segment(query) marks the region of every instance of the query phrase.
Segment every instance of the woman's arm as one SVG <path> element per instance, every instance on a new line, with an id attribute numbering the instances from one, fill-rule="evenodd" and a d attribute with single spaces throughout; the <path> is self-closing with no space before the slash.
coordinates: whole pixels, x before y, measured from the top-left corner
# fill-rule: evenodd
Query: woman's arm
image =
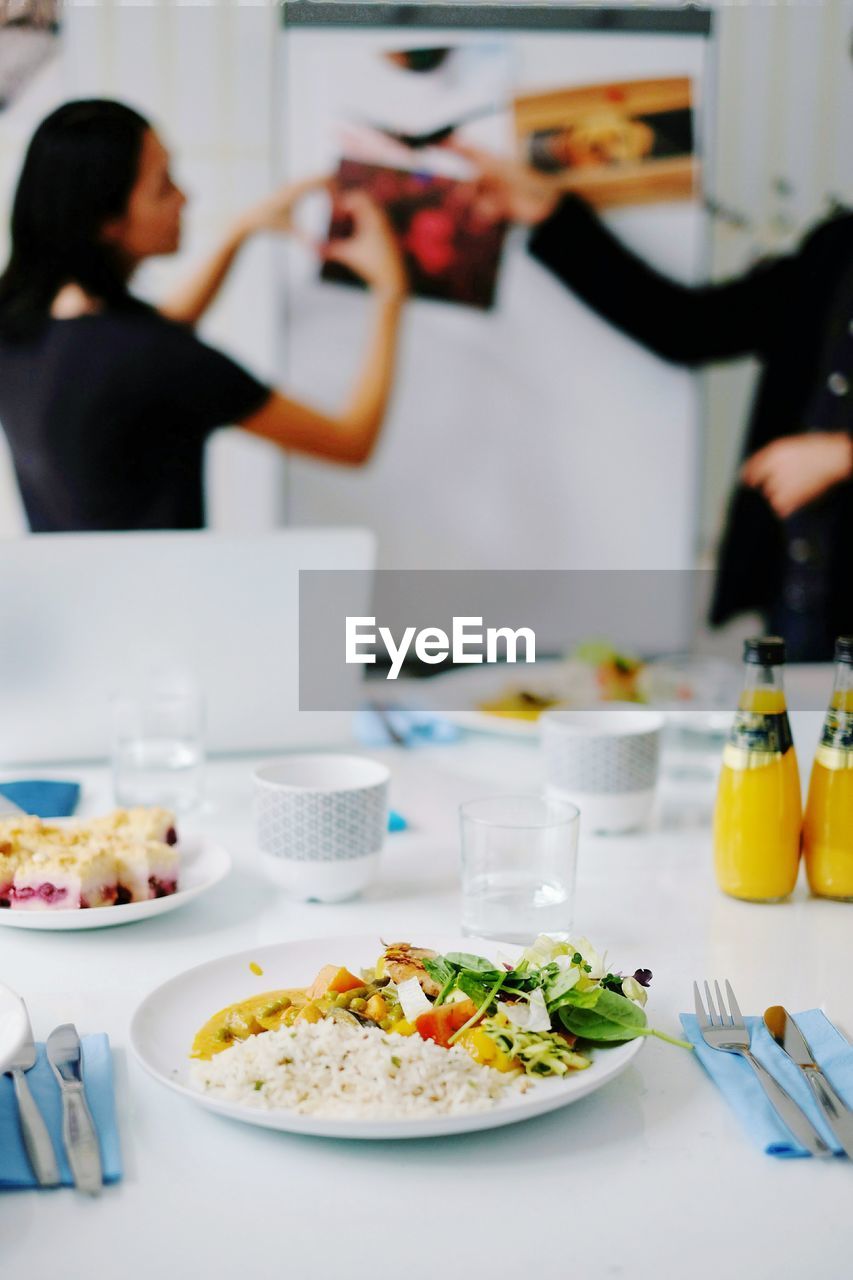
<path id="1" fill-rule="evenodd" d="M 179 323 L 193 325 L 197 323 L 214 300 L 223 284 L 241 248 L 252 236 L 261 231 L 293 232 L 294 227 L 292 214 L 296 205 L 307 193 L 328 186 L 327 177 L 315 177 L 287 185 L 267 199 L 244 212 L 228 231 L 222 243 L 170 297 L 158 308 L 163 315 Z"/>
<path id="2" fill-rule="evenodd" d="M 565 191 L 566 180 L 541 173 L 527 165 L 474 148 L 453 144 L 474 165 L 479 201 L 492 217 L 505 217 L 531 227 L 530 251 L 541 263 L 604 318 L 666 360 L 693 365 L 762 351 L 780 317 L 797 269 L 797 258 L 782 259 L 728 282 L 700 287 L 686 286 L 656 271 L 619 241 L 582 199 Z"/>
<path id="3" fill-rule="evenodd" d="M 274 391 L 262 408 L 240 422 L 241 427 L 278 445 L 350 465 L 362 465 L 370 455 L 378 437 L 390 395 L 396 359 L 400 313 L 407 285 L 400 255 L 385 216 L 365 195 L 355 192 L 341 198 L 341 206 L 353 217 L 354 235 L 327 247 L 325 257 L 350 267 L 372 285 L 374 312 L 364 360 L 353 388 L 340 414 L 329 415 Z"/>

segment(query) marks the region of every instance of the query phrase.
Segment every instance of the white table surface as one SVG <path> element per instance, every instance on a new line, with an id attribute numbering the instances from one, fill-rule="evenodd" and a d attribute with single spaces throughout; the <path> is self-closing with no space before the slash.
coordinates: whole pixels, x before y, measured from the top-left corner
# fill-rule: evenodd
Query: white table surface
<path id="1" fill-rule="evenodd" d="M 95 1202 L 68 1190 L 0 1194 L 0 1273 L 35 1280 L 85 1274 L 95 1280 L 240 1276 L 300 1280 L 537 1276 L 537 1280 L 568 1277 L 787 1276 L 798 1258 L 824 1277 L 848 1275 L 853 1244 L 853 1172 L 846 1162 L 776 1161 L 753 1148 L 691 1054 L 652 1039 L 626 1073 L 606 1089 L 559 1112 L 512 1127 L 457 1138 L 403 1143 L 333 1142 L 273 1133 L 221 1119 L 196 1108 L 150 1079 L 128 1055 L 128 1024 L 136 1004 L 149 989 L 191 965 L 252 946 L 309 936 L 362 933 L 417 940 L 459 927 L 456 807 L 463 798 L 524 786 L 538 778 L 538 756 L 532 744 L 473 737 L 442 747 L 372 752 L 392 765 L 392 804 L 409 818 L 410 831 L 388 837 L 381 879 L 358 901 L 338 906 L 290 904 L 261 879 L 254 863 L 250 821 L 251 761 L 214 762 L 208 770 L 206 827 L 229 847 L 236 863 L 231 879 L 187 909 L 124 928 L 67 934 L 0 930 L 0 979 L 25 995 L 38 1039 L 59 1022 L 73 1020 L 82 1031 L 108 1031 L 116 1053 L 118 1112 L 126 1175 Z M 795 1011 L 820 1004 L 846 1031 L 853 1032 L 853 906 L 810 900 L 802 883 L 790 903 L 771 906 L 741 904 L 720 896 L 712 880 L 709 832 L 670 790 L 654 831 L 616 838 L 582 836 L 576 918 L 579 930 L 608 950 L 613 964 L 654 970 L 648 1010 L 656 1026 L 675 1031 L 695 977 L 731 977 L 745 1012 L 778 1002 Z M 105 769 L 48 770 L 84 781 L 84 813 L 111 803 Z M 816 717 L 797 717 L 794 727 L 805 769 L 817 729 Z"/>

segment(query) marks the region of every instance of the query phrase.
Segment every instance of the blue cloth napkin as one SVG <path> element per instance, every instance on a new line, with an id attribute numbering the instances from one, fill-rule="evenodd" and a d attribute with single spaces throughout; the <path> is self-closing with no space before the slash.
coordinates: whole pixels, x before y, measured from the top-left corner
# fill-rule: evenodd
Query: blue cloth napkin
<path id="1" fill-rule="evenodd" d="M 74 813 L 80 797 L 80 784 L 72 782 L 45 780 L 24 780 L 0 783 L 0 793 L 27 813 L 46 819 L 70 816 Z"/>
<path id="2" fill-rule="evenodd" d="M 750 1137 L 768 1154 L 783 1158 L 804 1157 L 810 1154 L 797 1143 L 776 1115 L 749 1064 L 738 1055 L 711 1049 L 703 1042 L 695 1015 L 681 1014 L 681 1021 L 686 1037 L 694 1046 L 699 1061 L 722 1093 Z M 807 1114 L 830 1148 L 838 1155 L 842 1150 L 815 1103 L 810 1088 L 801 1071 L 772 1039 L 761 1017 L 746 1017 L 753 1053 Z M 819 1009 L 812 1009 L 794 1016 L 821 1068 L 845 1103 L 853 1107 L 853 1048 Z"/>
<path id="3" fill-rule="evenodd" d="M 81 1037 L 85 1093 L 99 1137 L 105 1183 L 118 1182 L 123 1174 L 115 1111 L 112 1058 L 108 1037 L 103 1033 Z M 11 1075 L 1 1075 L 0 1080 L 0 1189 L 31 1188 L 39 1186 L 28 1160 L 21 1135 L 17 1104 Z M 26 1077 L 34 1098 L 42 1113 L 52 1139 L 59 1166 L 62 1185 L 73 1186 L 73 1180 L 62 1142 L 62 1109 L 60 1089 L 45 1054 L 44 1045 L 38 1044 L 38 1060 Z"/>
<path id="4" fill-rule="evenodd" d="M 394 708 L 386 708 L 385 715 L 389 723 L 404 740 L 407 747 L 441 744 L 455 741 L 460 735 L 460 730 L 438 714 L 429 711 Z M 382 746 L 393 745 L 393 740 L 383 719 L 374 710 L 364 709 L 355 714 L 355 734 L 360 743 L 367 746 Z"/>

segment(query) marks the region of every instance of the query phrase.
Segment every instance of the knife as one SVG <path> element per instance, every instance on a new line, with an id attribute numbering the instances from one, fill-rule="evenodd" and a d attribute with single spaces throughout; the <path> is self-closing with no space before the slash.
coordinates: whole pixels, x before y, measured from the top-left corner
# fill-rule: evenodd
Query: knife
<path id="1" fill-rule="evenodd" d="M 802 1071 L 808 1082 L 817 1103 L 828 1125 L 842 1148 L 849 1157 L 853 1158 L 853 1112 L 840 1097 L 815 1061 L 811 1048 L 794 1020 L 782 1006 L 772 1006 L 765 1011 L 764 1022 L 773 1039 Z"/>
<path id="2" fill-rule="evenodd" d="M 60 1176 L 52 1141 L 44 1120 L 29 1088 L 25 1074 L 36 1064 L 37 1054 L 31 1026 L 26 1008 L 22 999 L 16 997 L 19 1007 L 17 1020 L 21 1031 L 12 1058 L 6 1062 L 3 1070 L 12 1076 L 19 1112 L 21 1131 L 28 1158 L 39 1185 L 43 1187 L 59 1186 Z"/>
<path id="3" fill-rule="evenodd" d="M 75 1185 L 79 1190 L 94 1195 L 100 1194 L 103 1183 L 102 1168 L 99 1144 L 93 1120 L 85 1098 L 81 1068 L 81 1048 L 79 1036 L 73 1024 L 63 1024 L 52 1031 L 46 1043 L 46 1054 L 60 1086 L 63 1108 L 63 1140 Z"/>

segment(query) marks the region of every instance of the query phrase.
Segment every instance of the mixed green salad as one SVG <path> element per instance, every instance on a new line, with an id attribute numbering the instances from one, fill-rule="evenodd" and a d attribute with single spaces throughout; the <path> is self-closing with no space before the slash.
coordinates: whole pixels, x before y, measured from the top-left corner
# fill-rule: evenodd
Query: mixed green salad
<path id="1" fill-rule="evenodd" d="M 644 1009 L 652 973 L 641 968 L 628 975 L 608 970 L 605 956 L 601 956 L 585 937 L 576 943 L 559 942 L 543 934 L 515 962 L 500 964 L 470 953 L 422 954 L 421 964 L 432 985 L 430 1007 L 417 1020 L 417 1032 L 449 1047 L 458 1042 L 497 1069 L 522 1069 L 529 1075 L 558 1075 L 590 1065 L 584 1047 L 632 1040 L 647 1035 L 688 1048 L 690 1044 L 649 1026 Z"/>

